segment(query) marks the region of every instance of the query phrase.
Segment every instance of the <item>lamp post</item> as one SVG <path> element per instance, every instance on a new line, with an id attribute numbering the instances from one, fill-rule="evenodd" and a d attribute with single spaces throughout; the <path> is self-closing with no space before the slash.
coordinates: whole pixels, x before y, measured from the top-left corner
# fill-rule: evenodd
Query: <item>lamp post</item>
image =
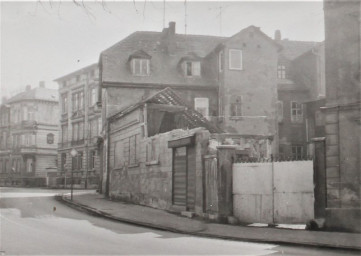
<path id="1" fill-rule="evenodd" d="M 73 177 L 74 165 L 72 166 L 71 175 L 71 200 L 73 200 Z M 78 154 L 77 150 L 73 148 L 70 153 L 73 158 L 77 156 Z"/>

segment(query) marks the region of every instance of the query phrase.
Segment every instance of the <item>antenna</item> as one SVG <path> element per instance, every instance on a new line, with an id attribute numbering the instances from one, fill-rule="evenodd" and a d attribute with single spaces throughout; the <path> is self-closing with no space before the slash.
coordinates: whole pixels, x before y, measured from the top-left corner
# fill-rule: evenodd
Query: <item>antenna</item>
<path id="1" fill-rule="evenodd" d="M 165 0 L 163 0 L 163 28 L 165 28 L 165 6 L 166 8 L 165 4 Z"/>
<path id="2" fill-rule="evenodd" d="M 220 36 L 222 36 L 222 7 L 220 4 L 219 11 L 219 18 L 220 22 L 219 20 L 220 24 L 219 23 L 220 26 Z"/>
<path id="3" fill-rule="evenodd" d="M 185 36 L 187 33 L 187 0 L 184 1 L 185 9 Z"/>

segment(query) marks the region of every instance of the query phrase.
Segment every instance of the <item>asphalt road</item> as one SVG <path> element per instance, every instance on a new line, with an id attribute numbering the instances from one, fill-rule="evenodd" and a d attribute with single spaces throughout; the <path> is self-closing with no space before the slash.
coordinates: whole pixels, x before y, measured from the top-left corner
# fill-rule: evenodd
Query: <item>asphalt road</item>
<path id="1" fill-rule="evenodd" d="M 132 254 L 143 255 L 309 255 L 359 255 L 358 252 L 326 249 L 284 246 L 280 246 L 275 244 L 255 243 L 196 237 L 149 229 L 108 220 L 92 216 L 79 212 L 60 203 L 53 198 L 55 194 L 65 192 L 58 190 L 6 188 L 0 188 L 0 255 L 128 255 Z"/>

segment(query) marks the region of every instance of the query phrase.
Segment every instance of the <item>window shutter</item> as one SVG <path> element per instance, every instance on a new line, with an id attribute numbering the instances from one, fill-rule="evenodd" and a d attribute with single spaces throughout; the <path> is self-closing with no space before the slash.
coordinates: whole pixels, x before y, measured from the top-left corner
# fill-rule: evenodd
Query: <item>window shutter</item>
<path id="1" fill-rule="evenodd" d="M 193 63 L 192 68 L 192 72 L 193 74 L 191 75 L 196 76 L 200 76 L 201 71 L 200 62 L 193 62 L 192 65 Z"/>

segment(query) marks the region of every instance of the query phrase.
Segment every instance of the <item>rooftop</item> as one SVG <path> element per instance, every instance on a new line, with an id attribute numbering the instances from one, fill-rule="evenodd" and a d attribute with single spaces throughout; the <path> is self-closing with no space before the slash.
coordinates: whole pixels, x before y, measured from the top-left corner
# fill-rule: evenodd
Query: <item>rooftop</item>
<path id="1" fill-rule="evenodd" d="M 58 91 L 55 89 L 51 89 L 39 87 L 35 87 L 37 88 L 30 89 L 20 93 L 10 98 L 5 102 L 6 104 L 13 103 L 21 101 L 30 100 L 41 100 L 53 102 L 58 102 Z"/>

